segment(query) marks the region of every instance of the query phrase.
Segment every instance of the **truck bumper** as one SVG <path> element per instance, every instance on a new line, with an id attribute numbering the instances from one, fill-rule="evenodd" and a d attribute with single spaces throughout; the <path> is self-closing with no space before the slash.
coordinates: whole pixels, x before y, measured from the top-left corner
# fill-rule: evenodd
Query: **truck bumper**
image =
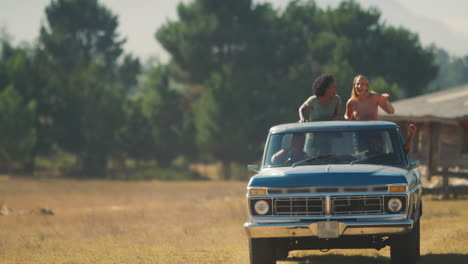
<path id="1" fill-rule="evenodd" d="M 368 235 L 384 235 L 404 234 L 409 233 L 413 227 L 414 221 L 410 219 L 406 220 L 379 222 L 349 222 L 325 221 L 309 223 L 302 222 L 272 223 L 256 223 L 248 222 L 243 225 L 249 238 L 267 238 L 292 237 L 315 237 L 327 239 L 330 238 L 337 238 L 341 236 Z"/>

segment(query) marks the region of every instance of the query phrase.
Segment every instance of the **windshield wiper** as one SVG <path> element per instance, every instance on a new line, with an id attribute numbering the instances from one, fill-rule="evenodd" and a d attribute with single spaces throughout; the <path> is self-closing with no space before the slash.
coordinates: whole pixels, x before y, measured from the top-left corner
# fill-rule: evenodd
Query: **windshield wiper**
<path id="1" fill-rule="evenodd" d="M 375 154 L 368 156 L 357 159 L 350 162 L 350 165 L 352 165 L 358 162 L 362 161 L 375 157 L 387 154 L 385 153 L 378 153 L 376 154 Z"/>
<path id="2" fill-rule="evenodd" d="M 313 161 L 321 159 L 329 158 L 333 156 L 331 155 L 322 155 L 314 157 L 313 157 L 293 163 L 291 167 L 295 167 L 297 165 L 304 163 Z"/>

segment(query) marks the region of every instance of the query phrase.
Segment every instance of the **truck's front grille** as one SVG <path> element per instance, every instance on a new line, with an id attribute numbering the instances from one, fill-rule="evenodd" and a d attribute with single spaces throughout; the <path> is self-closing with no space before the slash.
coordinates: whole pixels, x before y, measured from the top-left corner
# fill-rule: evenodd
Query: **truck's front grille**
<path id="1" fill-rule="evenodd" d="M 278 198 L 274 199 L 274 215 L 283 216 L 315 216 L 324 214 L 324 204 L 325 197 L 288 197 L 286 198 Z"/>
<path id="2" fill-rule="evenodd" d="M 331 201 L 332 211 L 332 215 L 361 215 L 376 214 L 380 214 L 384 213 L 383 198 L 382 196 L 330 196 Z"/>

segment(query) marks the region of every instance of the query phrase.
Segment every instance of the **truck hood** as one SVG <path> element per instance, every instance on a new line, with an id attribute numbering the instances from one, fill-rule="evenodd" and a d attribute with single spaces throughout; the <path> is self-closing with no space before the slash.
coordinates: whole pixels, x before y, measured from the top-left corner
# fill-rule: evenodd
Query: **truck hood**
<path id="1" fill-rule="evenodd" d="M 312 187 L 321 186 L 352 186 L 375 185 L 400 184 L 409 184 L 406 176 L 407 170 L 401 168 L 388 166 L 376 165 L 368 165 L 356 164 L 354 165 L 320 165 L 291 167 L 271 168 L 262 169 L 258 174 L 252 177 L 249 183 L 249 187 L 301 187 L 308 186 Z"/>

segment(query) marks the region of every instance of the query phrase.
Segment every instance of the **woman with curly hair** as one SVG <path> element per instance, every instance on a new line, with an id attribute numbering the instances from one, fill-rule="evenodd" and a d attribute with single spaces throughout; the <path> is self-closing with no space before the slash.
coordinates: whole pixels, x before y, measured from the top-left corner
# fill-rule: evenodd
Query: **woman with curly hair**
<path id="1" fill-rule="evenodd" d="M 336 93 L 337 89 L 335 80 L 333 76 L 329 74 L 322 74 L 318 77 L 317 77 L 313 83 L 312 88 L 314 95 L 310 97 L 300 106 L 299 111 L 300 122 L 317 121 L 323 121 L 334 120 L 338 118 L 340 111 L 341 103 L 341 99 Z"/>

